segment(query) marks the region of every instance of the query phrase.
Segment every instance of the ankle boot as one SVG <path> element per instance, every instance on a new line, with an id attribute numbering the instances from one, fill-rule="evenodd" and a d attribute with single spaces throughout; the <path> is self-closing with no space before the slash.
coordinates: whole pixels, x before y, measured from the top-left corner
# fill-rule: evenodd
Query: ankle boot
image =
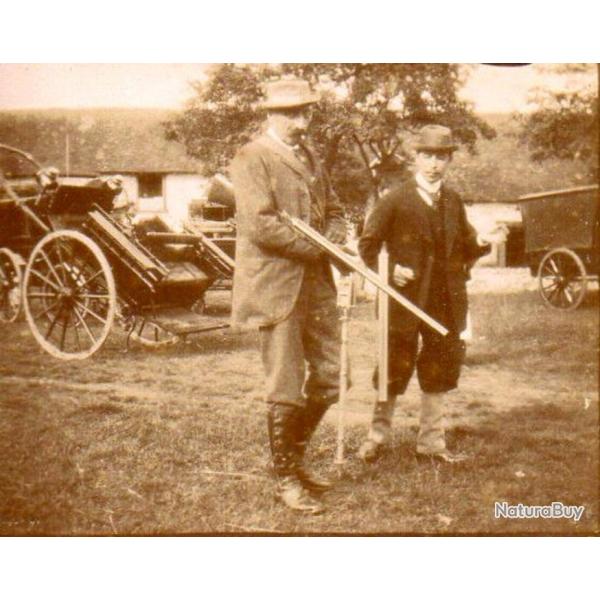
<path id="1" fill-rule="evenodd" d="M 296 440 L 296 450 L 298 462 L 296 470 L 296 473 L 303 486 L 310 491 L 317 493 L 325 492 L 333 487 L 333 483 L 329 480 L 308 471 L 304 464 L 304 458 L 308 444 L 312 436 L 330 405 L 320 402 L 316 402 L 309 398 L 307 402 L 307 407 L 303 412 L 301 417 Z"/>
<path id="2" fill-rule="evenodd" d="M 396 396 L 389 394 L 386 402 L 376 402 L 375 405 L 370 429 L 367 438 L 361 445 L 358 451 L 359 458 L 368 463 L 373 462 L 379 458 L 382 454 L 384 449 L 389 442 L 392 430 L 392 422 L 396 401 Z"/>
<path id="3" fill-rule="evenodd" d="M 421 406 L 419 430 L 417 437 L 417 452 L 421 454 L 442 454 L 446 452 L 445 432 L 444 421 L 446 395 L 443 393 L 428 393 L 422 392 L 421 397 Z"/>
<path id="4" fill-rule="evenodd" d="M 279 404 L 273 404 L 269 406 L 268 417 L 268 430 L 274 470 L 277 479 L 276 496 L 288 507 L 297 511 L 309 514 L 320 514 L 324 509 L 323 505 L 308 494 L 297 474 L 298 460 L 296 441 L 298 435 L 299 421 L 302 409 L 295 406 Z"/>

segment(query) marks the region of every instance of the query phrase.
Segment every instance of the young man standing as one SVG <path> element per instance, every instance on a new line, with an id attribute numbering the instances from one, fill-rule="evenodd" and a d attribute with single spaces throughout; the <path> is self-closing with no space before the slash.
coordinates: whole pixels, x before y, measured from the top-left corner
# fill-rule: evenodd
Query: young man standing
<path id="1" fill-rule="evenodd" d="M 253 325 L 259 328 L 268 407 L 268 429 L 278 497 L 290 508 L 307 513 L 320 513 L 324 507 L 310 492 L 320 493 L 330 487 L 331 483 L 307 472 L 302 463 L 308 442 L 330 405 L 337 401 L 339 392 L 339 327 L 336 302 L 336 290 L 328 260 L 313 244 L 297 235 L 279 216 L 280 210 L 304 220 L 334 243 L 343 243 L 347 234 L 342 209 L 316 156 L 304 143 L 313 107 L 318 97 L 304 80 L 282 80 L 266 84 L 267 129 L 264 134 L 241 149 L 232 163 L 231 172 L 236 202 L 237 228 L 236 265 L 233 286 L 233 323 L 244 326 Z"/>
<path id="2" fill-rule="evenodd" d="M 466 328 L 467 302 L 466 282 L 472 263 L 490 250 L 489 238 L 477 234 L 467 220 L 464 206 L 459 196 L 444 185 L 443 180 L 456 148 L 450 129 L 435 124 L 422 127 L 415 145 L 415 176 L 391 191 L 376 205 L 368 219 L 359 243 L 359 251 L 365 263 L 375 271 L 381 246 L 386 244 L 390 260 L 390 282 L 403 294 L 449 330 L 445 337 L 432 330 L 395 302 L 390 302 L 389 323 L 389 381 L 386 402 L 376 404 L 368 437 L 359 450 L 359 455 L 366 461 L 374 460 L 388 440 L 397 396 L 404 393 L 415 368 L 422 392 L 419 430 L 417 440 L 417 456 L 444 462 L 458 462 L 466 459 L 467 455 L 450 452 L 446 446 L 444 424 L 444 406 L 447 392 L 457 387 L 462 363 L 465 355 L 465 345 L 459 334 Z M 419 351 L 419 335 L 422 341 Z"/>

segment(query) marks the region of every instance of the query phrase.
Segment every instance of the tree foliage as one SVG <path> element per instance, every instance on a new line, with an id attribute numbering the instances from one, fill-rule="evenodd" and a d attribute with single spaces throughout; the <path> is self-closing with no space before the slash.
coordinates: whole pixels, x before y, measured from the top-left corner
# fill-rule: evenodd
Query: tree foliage
<path id="1" fill-rule="evenodd" d="M 522 128 L 520 134 L 521 141 L 528 146 L 533 160 L 542 161 L 552 158 L 568 159 L 580 163 L 588 174 L 595 178 L 598 174 L 598 100 L 597 85 L 591 85 L 569 89 L 540 91 L 534 100 L 537 106 L 536 110 L 522 119 Z M 596 65 L 567 64 L 557 65 L 553 73 L 558 74 L 588 74 L 596 69 Z"/>
<path id="2" fill-rule="evenodd" d="M 438 123 L 452 127 L 459 141 L 473 151 L 478 134 L 491 139 L 495 131 L 472 112 L 470 105 L 459 98 L 458 93 L 463 83 L 464 70 L 453 64 L 290 63 L 275 65 L 222 64 L 214 67 L 205 81 L 193 83 L 194 96 L 180 115 L 165 124 L 166 138 L 182 142 L 190 155 L 202 161 L 205 174 L 209 175 L 225 169 L 238 148 L 260 130 L 265 114 L 260 108 L 262 84 L 269 77 L 299 76 L 309 80 L 323 94 L 311 126 L 311 140 L 320 153 L 340 197 L 349 205 L 361 206 L 377 182 L 377 171 L 371 168 L 374 164 L 383 165 L 393 160 L 400 164 L 407 159 L 405 143 L 423 124 Z"/>

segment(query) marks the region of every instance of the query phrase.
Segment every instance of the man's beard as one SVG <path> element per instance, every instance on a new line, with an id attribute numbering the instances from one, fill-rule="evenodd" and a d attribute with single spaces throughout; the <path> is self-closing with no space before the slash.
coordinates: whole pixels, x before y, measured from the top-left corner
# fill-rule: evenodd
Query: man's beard
<path id="1" fill-rule="evenodd" d="M 293 130 L 290 135 L 290 139 L 294 144 L 298 144 L 303 142 L 306 136 L 306 131 L 304 130 Z"/>

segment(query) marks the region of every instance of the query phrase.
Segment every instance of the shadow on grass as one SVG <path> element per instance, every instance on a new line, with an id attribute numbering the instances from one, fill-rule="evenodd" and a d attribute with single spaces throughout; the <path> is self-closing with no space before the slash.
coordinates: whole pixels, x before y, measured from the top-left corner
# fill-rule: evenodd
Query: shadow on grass
<path id="1" fill-rule="evenodd" d="M 0 404 L 0 535 L 172 534 L 244 532 L 302 534 L 559 534 L 587 534 L 598 531 L 598 408 L 547 403 L 517 408 L 489 417 L 479 425 L 462 425 L 448 429 L 449 447 L 475 455 L 474 461 L 457 465 L 440 465 L 418 462 L 414 455 L 416 427 L 396 429 L 391 446 L 375 464 L 366 465 L 355 457 L 367 427 L 355 425 L 348 428 L 346 451 L 347 461 L 336 491 L 324 497 L 328 512 L 316 520 L 294 514 L 273 501 L 273 484 L 267 471 L 268 456 L 263 406 L 212 406 L 116 407 L 96 400 L 75 409 L 69 401 L 54 403 L 51 412 L 43 401 L 35 402 L 23 392 Z M 545 505 L 555 501 L 587 508 L 579 523 L 563 520 L 509 520 L 493 518 L 494 503 L 504 501 L 510 504 Z M 336 431 L 328 422 L 316 434 L 308 459 L 319 472 L 331 473 Z"/>
<path id="2" fill-rule="evenodd" d="M 38 345 L 25 322 L 2 324 L 3 339 L 11 340 L 11 364 L 0 365 L 0 372 L 9 375 L 20 369 L 39 364 L 41 359 L 48 365 L 86 364 L 91 362 L 95 365 L 116 360 L 126 363 L 132 361 L 136 361 L 145 356 L 159 356 L 172 357 L 182 355 L 205 355 L 232 352 L 254 348 L 258 348 L 258 334 L 252 331 L 242 332 L 227 328 L 193 334 L 173 345 L 154 348 L 144 346 L 132 340 L 128 349 L 126 343 L 127 335 L 119 325 L 113 326 L 102 348 L 93 356 L 82 363 L 62 360 L 49 355 Z M 222 315 L 227 318 L 230 308 L 216 305 L 207 311 L 213 316 Z M 223 318 L 224 323 L 229 319 Z"/>
<path id="3" fill-rule="evenodd" d="M 113 359 L 118 356 L 123 362 L 131 359 L 135 360 L 143 356 L 161 356 L 204 355 L 245 350 L 258 347 L 258 338 L 256 332 L 240 332 L 228 329 L 211 331 L 190 335 L 185 341 L 181 340 L 174 345 L 155 348 L 145 347 L 132 342 L 128 351 L 124 352 L 126 347 L 125 342 L 126 335 L 121 332 L 113 332 L 114 342 L 106 345 L 98 355 L 98 359 Z"/>
<path id="4" fill-rule="evenodd" d="M 589 407 L 543 403 L 538 405 L 518 408 L 490 416 L 478 426 L 454 426 L 447 431 L 448 447 L 474 455 L 473 461 L 454 465 L 440 465 L 417 462 L 414 456 L 416 429 L 412 428 L 395 432 L 393 443 L 375 464 L 365 465 L 356 459 L 349 461 L 336 501 L 344 507 L 343 494 L 352 496 L 368 516 L 357 530 L 347 529 L 348 533 L 478 534 L 499 535 L 540 534 L 586 534 L 599 532 L 598 447 L 598 404 Z M 512 504 L 545 505 L 558 501 L 567 505 L 586 506 L 583 518 L 578 523 L 563 519 L 507 520 L 493 518 L 494 503 L 502 501 Z M 349 434 L 348 455 L 353 457 L 366 432 L 363 428 L 352 428 Z M 352 521 L 340 514 L 337 526 L 342 528 Z M 328 433 L 331 444 L 334 433 L 331 429 Z M 320 468 L 327 468 L 323 457 Z M 386 505 L 389 514 L 380 509 Z"/>

